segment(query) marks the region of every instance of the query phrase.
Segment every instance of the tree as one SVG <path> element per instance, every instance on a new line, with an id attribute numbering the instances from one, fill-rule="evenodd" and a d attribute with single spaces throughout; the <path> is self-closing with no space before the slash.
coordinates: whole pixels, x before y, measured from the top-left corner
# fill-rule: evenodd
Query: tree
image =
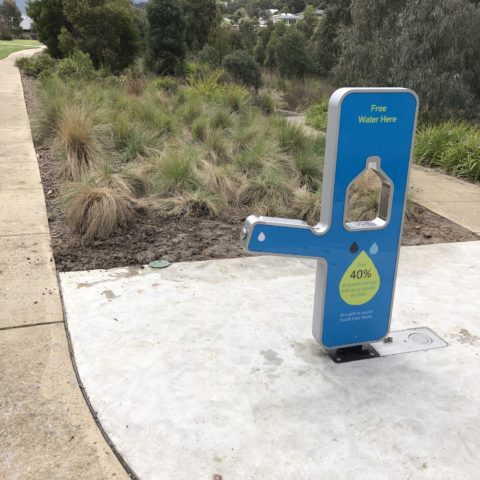
<path id="1" fill-rule="evenodd" d="M 4 0 L 2 5 L 0 5 L 0 27 L 2 30 L 2 34 L 5 38 L 19 36 L 22 32 L 21 24 L 22 18 L 21 13 L 16 4 L 14 0 Z"/>
<path id="2" fill-rule="evenodd" d="M 303 77 L 307 70 L 308 69 L 309 61 L 306 48 L 306 40 L 303 33 L 294 28 L 290 28 L 288 32 L 279 39 L 275 48 L 275 59 L 280 75 L 284 77 Z"/>
<path id="3" fill-rule="evenodd" d="M 185 37 L 188 50 L 195 52 L 201 50 L 204 45 L 207 41 L 211 29 L 218 23 L 221 18 L 220 12 L 218 12 L 215 0 L 181 0 L 180 5 L 184 12 L 185 30 Z"/>
<path id="4" fill-rule="evenodd" d="M 453 117 L 462 118 L 479 118 L 480 103 L 480 11 L 469 0 L 408 0 L 397 21 L 396 55 L 392 56 L 392 84 L 410 87 L 418 93 L 424 114 L 434 120 L 445 119 Z"/>
<path id="5" fill-rule="evenodd" d="M 147 39 L 148 51 L 148 62 L 153 71 L 162 74 L 171 74 L 176 73 L 178 69 L 183 62 L 185 57 L 185 23 L 182 9 L 177 0 L 150 0 L 147 6 L 147 17 L 149 24 L 149 31 Z"/>
<path id="6" fill-rule="evenodd" d="M 239 27 L 240 34 L 241 36 L 242 48 L 252 54 L 254 48 L 256 44 L 257 38 L 255 30 L 255 26 L 256 22 L 248 18 L 241 21 Z"/>
<path id="7" fill-rule="evenodd" d="M 340 45 L 338 39 L 338 35 L 342 28 L 351 24 L 350 8 L 351 0 L 334 0 L 329 3 L 319 27 L 314 34 L 310 43 L 309 49 L 312 53 L 313 70 L 318 74 L 322 76 L 329 75 L 333 67 L 337 62 L 340 52 Z"/>
<path id="8" fill-rule="evenodd" d="M 59 46 L 59 37 L 62 27 L 68 27 L 68 22 L 64 14 L 63 7 L 63 0 L 34 0 L 27 3 L 27 14 L 33 21 L 33 27 L 37 33 L 41 42 L 47 46 L 49 54 L 57 58 L 62 57 L 62 52 Z"/>
<path id="9" fill-rule="evenodd" d="M 67 20 L 67 26 L 62 28 L 59 38 L 59 46 L 63 53 L 67 55 L 72 53 L 76 49 L 89 54 L 96 68 L 103 66 L 115 72 L 120 71 L 129 66 L 134 60 L 139 48 L 140 37 L 139 32 L 134 16 L 133 7 L 129 0 L 64 0 L 64 14 Z"/>
<path id="10" fill-rule="evenodd" d="M 317 26 L 318 22 L 318 18 L 315 14 L 316 8 L 312 5 L 308 5 L 304 12 L 303 19 L 297 23 L 296 27 L 304 33 L 307 40 L 311 38 Z"/>
<path id="11" fill-rule="evenodd" d="M 257 91 L 261 84 L 261 74 L 259 66 L 248 52 L 242 50 L 238 50 L 225 57 L 225 58 L 222 64 L 225 69 L 236 81 L 245 85 L 256 89 Z"/>
<path id="12" fill-rule="evenodd" d="M 390 85 L 392 80 L 391 71 L 392 59 L 396 54 L 396 40 L 398 35 L 397 20 L 405 5 L 406 0 L 398 0 L 394 2 L 387 0 L 352 0 L 350 12 L 350 25 L 342 29 L 338 37 L 341 52 L 333 72 L 335 77 L 341 84 L 355 86 Z"/>

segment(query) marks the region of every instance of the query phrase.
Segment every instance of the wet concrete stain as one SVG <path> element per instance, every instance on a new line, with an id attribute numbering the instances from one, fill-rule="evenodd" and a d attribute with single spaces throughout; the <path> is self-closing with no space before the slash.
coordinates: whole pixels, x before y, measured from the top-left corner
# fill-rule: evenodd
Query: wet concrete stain
<path id="1" fill-rule="evenodd" d="M 112 300 L 116 298 L 120 298 L 112 292 L 112 290 L 105 290 L 100 294 L 105 295 L 105 296 L 108 300 Z"/>
<path id="2" fill-rule="evenodd" d="M 311 364 L 318 364 L 319 358 L 324 356 L 326 354 L 324 352 L 318 343 L 311 339 L 308 339 L 304 342 L 291 341 L 290 344 L 294 350 L 295 355 L 301 359 L 306 363 Z"/>
<path id="3" fill-rule="evenodd" d="M 474 345 L 476 342 L 480 341 L 480 337 L 476 335 L 472 334 L 466 329 L 461 329 L 458 334 L 453 334 L 447 335 L 448 337 L 453 338 L 462 344 Z"/>
<path id="4" fill-rule="evenodd" d="M 260 354 L 264 357 L 265 361 L 265 363 L 272 365 L 277 365 L 277 366 L 282 364 L 284 360 L 280 357 L 279 358 L 278 353 L 272 350 L 263 350 L 265 351 L 260 351 Z"/>

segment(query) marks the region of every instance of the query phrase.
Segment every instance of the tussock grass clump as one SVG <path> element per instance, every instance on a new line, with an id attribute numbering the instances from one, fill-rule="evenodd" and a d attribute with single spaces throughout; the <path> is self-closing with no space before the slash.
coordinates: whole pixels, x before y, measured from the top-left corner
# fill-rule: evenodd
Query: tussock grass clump
<path id="1" fill-rule="evenodd" d="M 297 125 L 286 120 L 282 119 L 279 123 L 278 136 L 278 140 L 281 147 L 286 153 L 295 153 L 305 149 L 308 147 L 312 140 L 307 135 L 301 125 Z"/>
<path id="2" fill-rule="evenodd" d="M 96 239 L 106 239 L 115 232 L 126 228 L 134 217 L 134 207 L 131 198 L 124 193 L 113 188 L 105 187 L 97 187 L 78 182 L 66 184 L 63 189 L 62 199 L 66 207 L 66 213 L 67 221 L 74 232 L 80 235 L 84 243 L 90 243 Z"/>
<path id="3" fill-rule="evenodd" d="M 55 135 L 59 121 L 64 110 L 71 103 L 72 99 L 70 94 L 61 81 L 53 78 L 48 78 L 41 81 L 41 86 L 38 90 L 38 102 L 35 107 L 32 122 L 32 128 L 34 140 L 39 143 L 52 139 Z"/>
<path id="4" fill-rule="evenodd" d="M 320 218 L 321 195 L 319 191 L 311 191 L 305 186 L 294 191 L 294 195 L 292 208 L 296 217 L 305 221 L 310 225 L 314 226 L 319 222 Z"/>
<path id="5" fill-rule="evenodd" d="M 116 173 L 111 163 L 103 163 L 97 168 L 91 171 L 87 179 L 87 183 L 92 186 L 99 187 L 105 187 L 112 188 L 128 196 L 135 197 L 140 197 L 145 195 L 151 188 L 151 184 L 145 166 L 130 166 Z"/>
<path id="6" fill-rule="evenodd" d="M 153 160 L 150 167 L 150 172 L 153 189 L 156 193 L 163 195 L 193 190 L 199 187 L 199 180 L 196 166 L 200 159 L 201 153 L 199 149 L 193 146 L 189 146 L 185 148 L 166 150 L 160 157 Z"/>
<path id="7" fill-rule="evenodd" d="M 220 217 L 225 211 L 226 205 L 223 199 L 217 195 L 202 189 L 198 189 L 193 191 L 177 194 L 171 197 L 159 199 L 156 205 L 158 210 L 163 214 L 169 216 L 192 215 L 207 215 L 213 217 Z"/>
<path id="8" fill-rule="evenodd" d="M 465 123 L 451 121 L 438 125 L 426 127 L 420 130 L 417 134 L 414 151 L 417 162 L 425 166 L 441 168 L 455 175 L 468 177 L 476 180 L 480 180 L 480 129 Z"/>
<path id="9" fill-rule="evenodd" d="M 372 170 L 367 170 L 354 181 L 347 192 L 348 200 L 346 214 L 346 222 L 363 221 L 371 221 L 377 216 L 380 197 L 381 185 L 381 181 L 377 174 Z"/>
<path id="10" fill-rule="evenodd" d="M 290 208 L 290 204 L 293 197 L 293 191 L 292 184 L 280 169 L 275 166 L 269 165 L 264 165 L 259 174 L 250 178 L 240 193 L 240 201 L 244 204 L 254 205 L 258 209 L 260 214 L 277 216 L 288 215 Z"/>
<path id="11" fill-rule="evenodd" d="M 87 108 L 83 106 L 72 105 L 64 108 L 58 119 L 54 147 L 56 154 L 62 161 L 61 171 L 62 177 L 67 180 L 78 181 L 84 176 L 86 172 L 98 164 L 102 152 L 102 148 L 100 138 L 102 134 L 102 127 L 95 124 L 91 114 Z"/>

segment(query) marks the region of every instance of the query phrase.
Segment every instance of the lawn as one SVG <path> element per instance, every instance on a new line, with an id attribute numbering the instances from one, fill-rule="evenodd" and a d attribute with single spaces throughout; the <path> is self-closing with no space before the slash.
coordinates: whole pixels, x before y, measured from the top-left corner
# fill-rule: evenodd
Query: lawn
<path id="1" fill-rule="evenodd" d="M 0 60 L 5 58 L 12 53 L 22 50 L 41 47 L 41 43 L 35 40 L 13 40 L 11 41 L 0 41 Z"/>

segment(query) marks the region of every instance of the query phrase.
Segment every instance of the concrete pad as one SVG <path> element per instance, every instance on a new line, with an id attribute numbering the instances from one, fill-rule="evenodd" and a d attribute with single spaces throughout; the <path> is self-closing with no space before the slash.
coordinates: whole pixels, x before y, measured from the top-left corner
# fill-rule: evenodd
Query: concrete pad
<path id="1" fill-rule="evenodd" d="M 57 283 L 55 266 L 50 247 L 48 234 L 40 234 L 38 235 L 25 235 L 0 237 L 0 289 L 0 329 L 10 327 L 52 322 L 62 320 L 63 314 Z"/>
<path id="2" fill-rule="evenodd" d="M 88 394 L 111 440 L 142 480 L 209 478 L 218 473 L 225 479 L 343 479 L 347 478 L 464 480 L 476 478 L 480 463 L 478 452 L 480 441 L 480 300 L 475 287 L 479 285 L 480 242 L 402 248 L 392 329 L 427 326 L 451 344 L 445 348 L 336 365 L 311 338 L 315 262 L 309 260 L 265 257 L 174 264 L 164 271 L 134 268 L 60 274 L 62 292 L 77 365 Z"/>
<path id="3" fill-rule="evenodd" d="M 42 188 L 40 174 L 37 162 L 22 162 L 18 163 L 14 162 L 0 162 L 0 190 L 23 189 Z"/>
<path id="4" fill-rule="evenodd" d="M 414 166 L 411 171 L 410 181 L 412 189 L 414 201 L 424 206 L 430 210 L 480 235 L 480 185 L 467 182 L 451 176 L 443 174 L 434 170 L 418 166 Z"/>
<path id="5" fill-rule="evenodd" d="M 0 236 L 45 233 L 49 233 L 47 218 L 43 194 L 40 186 L 38 189 L 24 190 L 8 190 L 0 191 Z"/>
<path id="6" fill-rule="evenodd" d="M 86 405 L 71 365 L 63 322 L 57 324 L 0 331 L 0 373 L 1 395 L 0 428 L 0 479 L 13 480 L 127 479 L 127 475 L 105 442 Z"/>

